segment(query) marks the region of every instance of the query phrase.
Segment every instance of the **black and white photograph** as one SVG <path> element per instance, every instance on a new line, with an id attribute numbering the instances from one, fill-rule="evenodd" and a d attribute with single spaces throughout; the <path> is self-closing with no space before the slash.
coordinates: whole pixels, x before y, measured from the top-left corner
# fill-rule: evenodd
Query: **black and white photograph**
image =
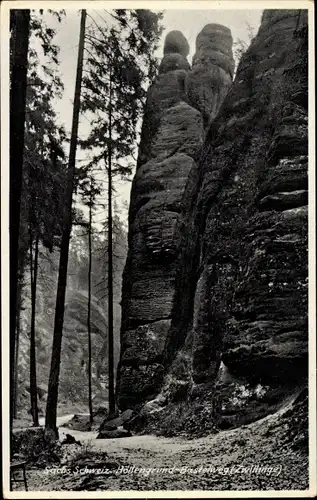
<path id="1" fill-rule="evenodd" d="M 316 412 L 315 239 L 314 4 L 309 1 L 264 1 L 58 2 L 4 1 L 1 6 L 1 203 L 2 388 L 3 496 L 7 498 L 62 498 L 67 491 L 74 498 L 156 498 L 256 496 L 316 496 Z"/>

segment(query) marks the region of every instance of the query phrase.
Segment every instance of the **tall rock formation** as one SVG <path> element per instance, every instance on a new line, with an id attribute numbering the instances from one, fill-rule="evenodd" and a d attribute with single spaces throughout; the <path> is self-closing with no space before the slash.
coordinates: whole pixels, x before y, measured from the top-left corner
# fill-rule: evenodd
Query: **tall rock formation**
<path id="1" fill-rule="evenodd" d="M 162 382 L 165 370 L 163 356 L 167 334 L 169 330 L 175 289 L 175 276 L 178 265 L 182 222 L 190 204 L 190 198 L 186 195 L 194 186 L 197 164 L 204 139 L 204 118 L 216 113 L 224 96 L 224 88 L 228 89 L 228 75 L 216 66 L 221 61 L 227 61 L 228 68 L 233 66 L 230 31 L 218 25 L 210 25 L 199 45 L 199 50 L 209 51 L 215 59 L 214 64 L 211 59 L 206 67 L 213 76 L 213 87 L 205 89 L 213 96 L 214 102 L 203 108 L 197 96 L 202 95 L 206 81 L 196 81 L 195 65 L 191 72 L 187 57 L 190 47 L 181 32 L 173 31 L 167 35 L 164 48 L 164 57 L 160 65 L 158 78 L 149 90 L 144 119 L 137 170 L 132 186 L 129 219 L 129 252 L 123 278 L 121 351 L 117 388 L 120 408 L 126 408 L 151 398 Z M 217 59 L 217 49 L 224 46 L 226 53 Z M 226 30 L 226 36 L 222 46 L 219 31 Z M 194 86 L 197 93 L 187 91 Z"/>
<path id="2" fill-rule="evenodd" d="M 216 407 L 221 425 L 233 425 L 257 418 L 277 408 L 285 398 L 305 382 L 307 375 L 307 147 L 307 48 L 298 35 L 307 29 L 306 11 L 264 11 L 259 33 L 241 60 L 235 81 L 217 117 L 210 127 L 197 179 L 196 195 L 183 239 L 184 250 L 177 278 L 175 312 L 169 334 L 170 356 L 179 357 L 180 351 L 189 352 L 191 373 L 188 393 L 192 401 L 201 399 L 214 401 L 212 415 Z M 190 270 L 188 264 L 196 259 L 197 265 Z M 195 296 L 186 302 L 185 297 L 192 297 L 194 282 Z"/>
<path id="3" fill-rule="evenodd" d="M 224 46 L 232 40 L 225 28 L 217 28 L 214 36 L 210 24 L 199 34 L 193 70 L 173 70 L 163 75 L 176 82 L 174 71 L 185 72 L 185 87 L 177 88 L 179 101 L 168 108 L 165 96 L 155 131 L 140 147 L 140 160 L 131 195 L 129 255 L 123 283 L 123 322 L 118 394 L 122 408 L 156 397 L 144 406 L 148 409 L 147 420 L 159 428 L 172 421 L 175 428 L 179 425 L 213 426 L 216 419 L 222 427 L 242 424 L 276 410 L 283 401 L 302 387 L 307 379 L 307 203 L 308 199 L 307 158 L 307 12 L 295 10 L 266 10 L 263 14 L 259 32 L 240 62 L 234 83 L 221 106 L 233 67 L 229 55 L 226 65 L 214 56 L 222 33 Z M 215 72 L 201 62 L 207 53 L 210 61 L 219 65 L 223 86 L 217 95 L 202 88 Z M 161 74 L 148 95 L 152 108 L 161 109 L 158 101 Z M 202 48 L 200 41 L 207 38 L 215 44 L 213 50 Z M 177 422 L 167 418 L 181 402 Z M 203 137 L 202 122 L 208 126 L 203 148 L 198 149 Z M 166 166 L 175 165 L 175 156 L 180 161 L 173 172 Z M 176 123 L 181 123 L 184 129 L 180 135 Z M 194 115 L 201 127 L 192 125 Z M 175 212 L 175 199 L 182 199 Z M 187 111 L 180 120 L 181 111 Z"/>
<path id="4" fill-rule="evenodd" d="M 221 25 L 215 24 L 207 24 L 196 38 L 196 52 L 193 58 L 193 67 L 188 76 L 187 83 L 187 89 L 188 97 L 193 106 L 200 110 L 203 116 L 205 126 L 209 126 L 217 114 L 222 103 L 231 85 L 234 71 L 235 64 L 232 55 L 232 46 L 233 42 L 230 29 Z"/>

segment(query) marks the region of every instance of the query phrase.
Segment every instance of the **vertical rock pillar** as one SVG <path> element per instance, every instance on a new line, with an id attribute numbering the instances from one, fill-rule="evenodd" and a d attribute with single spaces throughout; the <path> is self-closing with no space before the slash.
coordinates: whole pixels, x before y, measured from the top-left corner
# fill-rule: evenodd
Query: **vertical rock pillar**
<path id="1" fill-rule="evenodd" d="M 227 90 L 229 82 L 229 70 L 233 64 L 230 31 L 217 25 L 211 25 L 198 36 L 195 66 L 191 71 L 187 58 L 189 47 L 185 37 L 178 31 L 170 32 L 165 39 L 164 54 L 157 79 L 149 89 L 142 130 L 137 169 L 132 185 L 129 218 L 129 250 L 123 277 L 121 347 L 121 355 L 118 369 L 117 392 L 119 406 L 123 409 L 134 406 L 152 398 L 159 390 L 165 373 L 164 358 L 165 345 L 170 327 L 181 238 L 182 216 L 188 209 L 190 191 L 188 187 L 197 171 L 197 161 L 203 144 L 205 132 L 204 127 L 217 112 Z M 228 58 L 226 69 L 218 66 L 220 59 L 215 56 L 220 27 L 226 34 Z M 202 56 L 207 50 L 205 40 L 212 47 L 207 67 L 208 76 L 201 80 L 199 76 L 203 63 Z M 204 93 L 201 87 L 205 87 L 205 101 L 198 98 Z"/>
<path id="2" fill-rule="evenodd" d="M 217 114 L 223 101 L 226 96 L 231 85 L 235 66 L 232 51 L 232 45 L 233 41 L 230 29 L 218 24 L 207 24 L 196 38 L 196 51 L 193 58 L 192 69 L 188 76 L 187 83 L 187 90 L 188 98 L 192 105 L 201 111 L 204 121 L 205 126 L 209 126 Z"/>

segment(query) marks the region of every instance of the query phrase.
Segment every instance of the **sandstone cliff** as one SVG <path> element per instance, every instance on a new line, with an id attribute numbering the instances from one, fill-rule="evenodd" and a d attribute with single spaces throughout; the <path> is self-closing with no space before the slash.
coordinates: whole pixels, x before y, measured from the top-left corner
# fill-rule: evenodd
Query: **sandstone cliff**
<path id="1" fill-rule="evenodd" d="M 198 160 L 204 139 L 204 124 L 217 112 L 231 81 L 233 64 L 231 31 L 218 25 L 208 25 L 197 38 L 197 58 L 191 71 L 186 57 L 189 51 L 188 43 L 180 32 L 172 32 L 167 35 L 164 48 L 164 57 L 161 63 L 158 77 L 149 91 L 144 120 L 137 170 L 132 187 L 129 221 L 129 252 L 123 278 L 123 289 L 122 306 L 124 313 L 122 324 L 121 355 L 118 377 L 118 393 L 121 407 L 125 408 L 144 401 L 153 395 L 162 382 L 164 374 L 163 352 L 170 325 L 175 289 L 175 278 L 178 262 L 182 221 L 187 214 L 190 203 L 190 191 L 194 186 Z M 207 101 L 200 99 L 205 90 L 205 81 L 198 78 L 205 49 L 210 61 L 204 66 L 204 78 L 208 80 L 210 87 Z M 225 39 L 220 38 L 225 29 Z"/>
<path id="2" fill-rule="evenodd" d="M 223 426 L 239 425 L 273 411 L 287 398 L 303 387 L 307 378 L 307 210 L 308 195 L 307 166 L 307 13 L 299 10 L 264 10 L 259 32 L 240 62 L 235 80 L 230 89 L 233 70 L 230 30 L 216 25 L 209 25 L 199 34 L 192 69 L 186 63 L 187 45 L 179 33 L 167 37 L 165 54 L 158 79 L 150 89 L 137 170 L 132 189 L 129 228 L 129 252 L 123 282 L 121 359 L 118 374 L 118 402 L 123 409 L 148 401 L 135 425 L 141 428 L 151 421 L 162 428 L 175 407 L 181 408 L 178 420 L 190 427 L 194 410 L 196 427 L 208 420 L 210 429 L 217 423 Z"/>

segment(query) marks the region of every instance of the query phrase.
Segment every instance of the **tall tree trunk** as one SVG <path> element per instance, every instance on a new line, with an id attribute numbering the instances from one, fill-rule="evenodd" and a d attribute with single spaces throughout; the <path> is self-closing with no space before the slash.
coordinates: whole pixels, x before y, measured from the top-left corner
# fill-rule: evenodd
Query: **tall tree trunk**
<path id="1" fill-rule="evenodd" d="M 109 92 L 109 130 L 108 153 L 108 231 L 108 392 L 109 414 L 115 413 L 116 406 L 115 401 L 114 374 L 114 358 L 113 325 L 113 246 L 112 223 L 113 225 L 112 216 L 112 96 L 111 75 L 110 73 Z"/>
<path id="2" fill-rule="evenodd" d="M 67 176 L 67 182 L 63 223 L 63 228 L 60 252 L 59 271 L 57 291 L 55 312 L 53 341 L 51 363 L 49 379 L 46 412 L 46 420 L 45 427 L 47 436 L 58 438 L 58 433 L 56 424 L 57 418 L 57 409 L 60 368 L 61 352 L 66 292 L 69 246 L 72 223 L 72 200 L 75 169 L 76 154 L 78 130 L 80 105 L 80 100 L 83 65 L 84 43 L 86 16 L 86 10 L 83 9 L 81 13 L 81 21 L 79 43 L 76 80 L 73 111 L 72 128 Z"/>
<path id="3" fill-rule="evenodd" d="M 22 294 L 22 284 L 21 280 L 24 273 L 20 270 L 18 278 L 17 299 L 17 307 L 16 330 L 15 350 L 14 373 L 14 385 L 13 408 L 13 418 L 16 419 L 17 417 L 17 411 L 18 403 L 17 405 L 18 395 L 18 377 L 19 355 L 20 331 L 21 306 L 22 302 L 21 296 Z"/>
<path id="4" fill-rule="evenodd" d="M 89 403 L 90 423 L 93 423 L 93 418 L 92 395 L 92 357 L 91 334 L 91 280 L 92 258 L 92 209 L 92 180 L 91 178 L 90 189 L 89 214 L 88 240 L 89 248 L 88 276 L 88 301 L 87 318 L 88 340 L 88 375 Z"/>
<path id="5" fill-rule="evenodd" d="M 31 279 L 31 320 L 30 343 L 30 388 L 31 406 L 31 410 L 33 421 L 33 426 L 38 427 L 39 425 L 38 415 L 37 394 L 36 360 L 35 326 L 36 314 L 36 301 L 37 281 L 38 265 L 39 239 L 38 235 L 36 235 L 34 257 L 34 264 L 33 261 L 33 246 L 32 231 L 30 228 L 30 257 Z"/>
<path id="6" fill-rule="evenodd" d="M 14 10 L 11 17 L 13 21 L 12 32 L 11 76 L 10 103 L 10 389 L 10 429 L 12 429 L 13 419 L 14 393 L 15 340 L 16 336 L 17 303 L 18 269 L 18 253 L 22 180 L 24 141 L 25 109 L 26 103 L 27 68 L 30 16 L 30 10 Z"/>

